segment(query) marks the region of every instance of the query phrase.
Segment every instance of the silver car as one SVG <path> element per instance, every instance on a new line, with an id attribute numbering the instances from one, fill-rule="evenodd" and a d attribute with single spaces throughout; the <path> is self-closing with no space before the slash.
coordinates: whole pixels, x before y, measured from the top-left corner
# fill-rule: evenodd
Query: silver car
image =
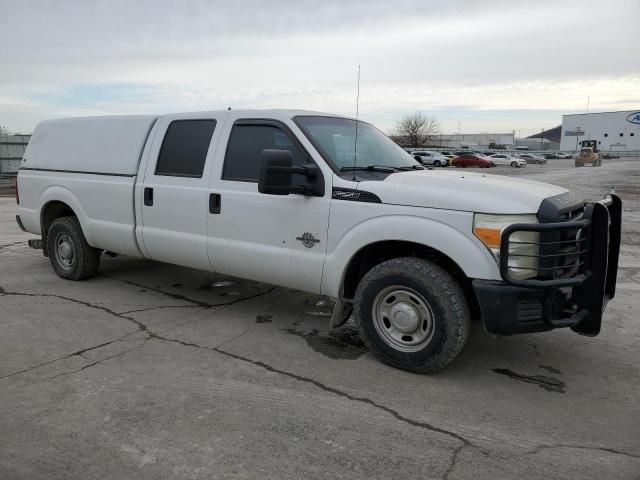
<path id="1" fill-rule="evenodd" d="M 438 167 L 445 166 L 449 166 L 449 159 L 440 153 L 435 151 L 415 151 L 410 154 L 423 165 L 432 165 Z"/>
<path id="2" fill-rule="evenodd" d="M 508 154 L 500 153 L 493 153 L 488 157 L 497 165 L 502 165 L 514 167 L 525 167 L 527 163 L 526 161 L 520 158 L 515 157 Z"/>

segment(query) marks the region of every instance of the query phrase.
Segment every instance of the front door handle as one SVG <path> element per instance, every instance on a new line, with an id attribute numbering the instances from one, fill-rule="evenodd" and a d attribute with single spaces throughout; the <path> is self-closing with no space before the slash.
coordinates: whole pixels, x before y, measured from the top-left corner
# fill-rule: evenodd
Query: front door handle
<path id="1" fill-rule="evenodd" d="M 209 212 L 212 214 L 220 214 L 221 208 L 221 195 L 216 193 L 211 193 L 209 197 Z"/>
<path id="2" fill-rule="evenodd" d="M 148 206 L 152 206 L 153 204 L 153 188 L 149 187 L 145 187 L 144 190 L 144 205 Z"/>

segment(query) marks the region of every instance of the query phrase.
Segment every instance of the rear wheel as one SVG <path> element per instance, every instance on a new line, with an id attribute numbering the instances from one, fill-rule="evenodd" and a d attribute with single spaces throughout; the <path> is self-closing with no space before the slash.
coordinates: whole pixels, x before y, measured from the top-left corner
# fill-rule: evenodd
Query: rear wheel
<path id="1" fill-rule="evenodd" d="M 446 271 L 429 261 L 410 257 L 387 260 L 376 266 L 365 275 L 358 286 L 354 301 L 354 313 L 359 325 L 360 335 L 373 354 L 381 361 L 394 367 L 419 373 L 433 373 L 445 367 L 460 353 L 468 338 L 470 326 L 469 312 L 465 297 L 459 285 Z"/>
<path id="2" fill-rule="evenodd" d="M 96 274 L 99 267 L 101 251 L 88 245 L 77 218 L 68 216 L 55 219 L 51 224 L 48 231 L 47 243 L 50 261 L 56 274 L 62 278 L 73 280 L 80 280 L 88 278 Z"/>

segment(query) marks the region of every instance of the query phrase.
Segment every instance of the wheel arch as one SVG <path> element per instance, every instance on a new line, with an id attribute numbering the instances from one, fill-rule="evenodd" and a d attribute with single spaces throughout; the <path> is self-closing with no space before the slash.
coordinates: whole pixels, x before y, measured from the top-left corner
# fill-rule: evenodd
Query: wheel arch
<path id="1" fill-rule="evenodd" d="M 399 257 L 417 257 L 432 261 L 454 275 L 459 281 L 472 303 L 476 300 L 472 291 L 467 291 L 472 279 L 500 280 L 500 274 L 497 263 L 489 251 L 471 234 L 473 214 L 469 212 L 434 210 L 431 217 L 402 214 L 386 215 L 366 220 L 353 226 L 337 239 L 330 247 L 324 264 L 321 293 L 342 300 L 354 299 L 353 294 L 358 283 L 367 272 L 380 262 Z M 469 234 L 462 233 L 468 230 Z"/>
<path id="2" fill-rule="evenodd" d="M 381 240 L 369 244 L 363 247 L 354 254 L 345 269 L 342 281 L 342 294 L 344 299 L 353 299 L 357 288 L 362 278 L 374 267 L 385 261 L 402 257 L 414 257 L 430 261 L 442 268 L 452 276 L 461 287 L 473 312 L 479 311 L 477 301 L 472 287 L 471 280 L 456 261 L 444 253 L 434 248 L 421 243 L 403 240 Z"/>
<path id="3" fill-rule="evenodd" d="M 73 216 L 77 218 L 85 236 L 90 245 L 92 243 L 88 234 L 86 227 L 86 215 L 74 195 L 68 190 L 58 186 L 54 186 L 44 191 L 41 197 L 40 222 L 44 256 L 48 256 L 47 238 L 50 225 L 55 219 L 66 216 Z"/>

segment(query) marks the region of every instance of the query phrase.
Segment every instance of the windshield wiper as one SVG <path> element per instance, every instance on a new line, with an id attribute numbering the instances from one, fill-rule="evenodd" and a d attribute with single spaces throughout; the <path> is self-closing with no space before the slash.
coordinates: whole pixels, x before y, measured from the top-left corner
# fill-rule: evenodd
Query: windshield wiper
<path id="1" fill-rule="evenodd" d="M 389 173 L 400 171 L 422 170 L 425 168 L 419 165 L 397 167 L 393 166 L 379 165 L 369 165 L 367 166 L 346 166 L 341 168 L 340 171 L 369 171 Z"/>
<path id="2" fill-rule="evenodd" d="M 402 167 L 393 167 L 396 168 L 399 170 L 405 171 L 420 170 L 424 170 L 425 168 L 424 166 L 415 164 L 417 165 L 406 166 Z"/>
<path id="3" fill-rule="evenodd" d="M 398 170 L 396 167 L 392 167 L 376 165 L 369 165 L 367 166 L 349 166 L 341 167 L 340 171 L 372 171 L 377 172 L 392 173 Z"/>

